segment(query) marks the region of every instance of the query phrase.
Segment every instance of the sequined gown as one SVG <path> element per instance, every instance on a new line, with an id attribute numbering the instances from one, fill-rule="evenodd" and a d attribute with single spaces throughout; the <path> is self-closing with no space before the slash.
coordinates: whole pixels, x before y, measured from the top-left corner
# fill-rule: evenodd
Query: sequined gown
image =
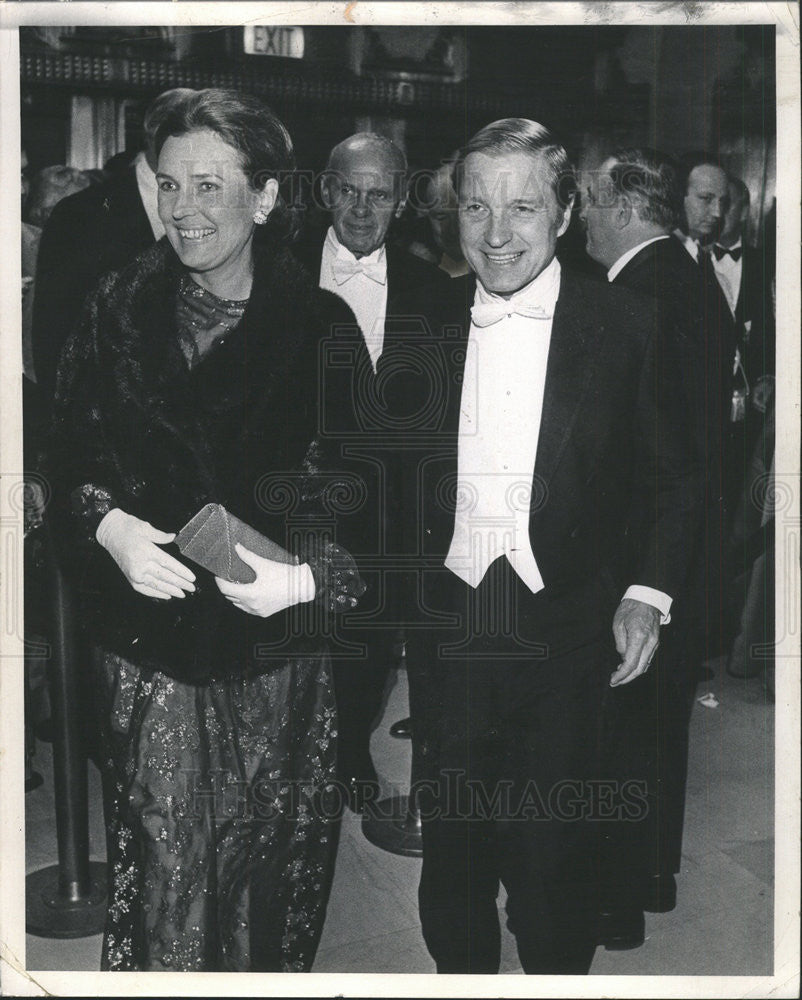
<path id="1" fill-rule="evenodd" d="M 196 669 L 211 648 L 214 661 L 198 678 L 175 669 L 165 654 L 147 653 L 148 629 L 144 627 L 127 647 L 101 635 L 95 663 L 101 734 L 109 868 L 109 905 L 102 957 L 103 970 L 248 971 L 309 971 L 324 921 L 335 855 L 337 820 L 341 806 L 333 787 L 336 744 L 336 715 L 325 639 L 308 636 L 299 653 L 276 657 L 266 664 L 247 658 L 239 665 L 228 647 L 251 648 L 252 636 L 238 630 L 261 624 L 206 595 L 218 623 L 203 615 L 204 637 L 192 663 Z M 198 365 L 218 362 L 213 354 L 240 327 L 246 304 L 219 300 L 181 276 L 170 286 L 175 350 L 170 363 L 192 372 Z M 89 353 L 78 338 L 70 342 L 63 364 L 62 399 L 56 406 L 63 453 L 96 414 L 101 391 L 82 388 Z M 328 541 L 309 557 L 319 594 L 330 610 L 353 606 L 363 587 L 346 553 Z M 98 481 L 99 470 L 120 466 L 120 455 L 104 464 L 93 451 L 92 479 L 72 491 L 73 515 L 91 525 L 112 506 L 127 507 L 119 495 L 125 488 Z M 154 277 L 162 274 L 165 262 L 154 252 L 133 276 L 134 300 L 152 293 Z M 123 315 L 136 314 L 129 306 L 130 286 L 119 283 L 124 290 Z M 112 439 L 115 411 L 110 408 L 106 428 Z M 102 347 L 103 335 L 95 328 L 94 354 Z M 79 448 L 68 464 L 91 452 Z M 103 387 L 106 367 L 93 377 Z M 166 490 L 157 468 L 158 495 Z M 77 471 L 69 484 L 82 480 Z"/>

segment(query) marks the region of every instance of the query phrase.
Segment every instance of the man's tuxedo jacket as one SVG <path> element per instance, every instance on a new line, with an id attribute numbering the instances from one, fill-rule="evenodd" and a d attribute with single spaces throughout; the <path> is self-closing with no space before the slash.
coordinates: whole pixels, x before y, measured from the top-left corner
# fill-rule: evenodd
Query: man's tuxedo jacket
<path id="1" fill-rule="evenodd" d="M 692 414 L 697 443 L 705 455 L 708 471 L 713 478 L 720 472 L 723 444 L 729 426 L 733 383 L 733 364 L 737 342 L 735 328 L 726 300 L 717 283 L 711 265 L 704 269 L 696 263 L 677 239 L 671 237 L 647 245 L 626 264 L 612 284 L 637 291 L 658 303 L 658 315 L 666 335 L 675 339 L 681 391 Z"/>
<path id="2" fill-rule="evenodd" d="M 425 261 L 393 243 L 385 243 L 387 267 L 388 307 L 393 299 L 412 293 L 422 287 L 446 282 L 451 279 L 435 265 Z M 307 269 L 315 281 L 319 282 L 323 250 L 327 230 L 320 230 L 316 228 L 313 232 L 302 236 L 292 249 L 295 255 Z"/>
<path id="3" fill-rule="evenodd" d="M 139 194 L 134 167 L 130 167 L 118 176 L 66 198 L 56 206 L 43 232 L 39 251 L 36 280 L 36 296 L 33 319 L 33 350 L 37 381 L 47 396 L 52 398 L 58 361 L 62 348 L 79 317 L 85 299 L 106 272 L 122 269 L 142 251 L 154 243 L 154 236 Z"/>
<path id="4" fill-rule="evenodd" d="M 701 509 L 702 471 L 689 432 L 686 409 L 678 389 L 675 347 L 650 300 L 563 270 L 552 330 L 532 493 L 530 532 L 533 551 L 545 584 L 544 593 L 567 628 L 578 627 L 596 611 L 599 584 L 615 604 L 630 584 L 646 585 L 675 597 L 685 580 L 691 538 Z M 460 401 L 475 277 L 452 279 L 445 288 L 395 302 L 378 374 L 381 398 L 403 431 L 397 448 L 398 490 L 393 511 L 405 560 L 421 567 L 418 600 L 424 604 L 436 598 L 435 589 L 457 578 L 440 573 L 453 533 Z M 583 606 L 583 594 L 595 602 L 593 612 Z"/>
<path id="5" fill-rule="evenodd" d="M 319 370 L 320 410 L 324 438 L 334 442 L 343 457 L 343 468 L 355 477 L 355 490 L 367 497 L 362 505 L 337 511 L 338 537 L 353 554 L 378 558 L 387 550 L 385 510 L 387 505 L 385 476 L 387 465 L 386 432 L 394 433 L 377 417 L 376 378 L 365 340 L 347 305 L 343 301 L 343 313 L 352 319 L 333 328 L 321 349 Z M 443 289 L 452 280 L 435 266 L 419 259 L 397 246 L 386 244 L 388 295 L 387 314 L 390 318 L 393 300 L 417 294 L 420 289 Z M 310 232 L 291 248 L 315 282 L 319 281 L 325 230 Z"/>

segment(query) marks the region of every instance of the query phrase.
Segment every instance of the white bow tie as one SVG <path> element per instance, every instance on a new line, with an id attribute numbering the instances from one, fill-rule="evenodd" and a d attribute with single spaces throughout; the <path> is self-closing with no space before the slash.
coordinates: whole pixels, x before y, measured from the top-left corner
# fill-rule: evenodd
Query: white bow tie
<path id="1" fill-rule="evenodd" d="M 471 310 L 471 315 L 474 325 L 481 328 L 493 325 L 501 320 L 514 314 L 527 318 L 547 320 L 552 318 L 553 312 L 540 305 L 527 305 L 523 304 L 514 306 L 500 302 L 475 303 Z"/>
<path id="2" fill-rule="evenodd" d="M 382 285 L 386 283 L 386 266 L 384 262 L 364 263 L 359 260 L 352 261 L 348 260 L 336 259 L 332 264 L 332 273 L 338 285 L 342 285 L 357 274 L 363 274 L 372 280 Z"/>

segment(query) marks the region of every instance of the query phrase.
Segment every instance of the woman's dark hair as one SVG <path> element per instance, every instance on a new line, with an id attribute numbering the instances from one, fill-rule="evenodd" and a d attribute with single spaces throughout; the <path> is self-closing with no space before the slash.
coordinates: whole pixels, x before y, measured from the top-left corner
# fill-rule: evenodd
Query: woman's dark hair
<path id="1" fill-rule="evenodd" d="M 155 135 L 155 151 L 159 154 L 167 138 L 204 130 L 213 132 L 238 153 L 243 170 L 253 190 L 262 190 L 269 179 L 276 179 L 279 183 L 279 194 L 266 226 L 260 227 L 286 239 L 294 236 L 297 227 L 296 216 L 284 192 L 292 191 L 295 162 L 292 140 L 284 125 L 270 108 L 254 95 L 226 89 L 208 88 L 196 92 L 178 104 L 165 117 Z"/>

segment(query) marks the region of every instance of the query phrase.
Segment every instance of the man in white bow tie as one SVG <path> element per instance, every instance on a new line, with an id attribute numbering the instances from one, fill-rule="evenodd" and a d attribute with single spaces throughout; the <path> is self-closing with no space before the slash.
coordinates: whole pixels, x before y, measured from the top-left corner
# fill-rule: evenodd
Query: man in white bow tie
<path id="1" fill-rule="evenodd" d="M 323 244 L 319 275 L 320 287 L 339 295 L 352 309 L 362 332 L 374 370 L 382 351 L 388 295 L 397 295 L 407 287 L 432 278 L 432 267 L 401 250 L 385 245 L 391 223 L 403 213 L 407 198 L 407 162 L 403 152 L 391 139 L 371 133 L 357 133 L 332 148 L 321 184 L 321 200 L 331 214 L 331 223 Z"/>
<path id="2" fill-rule="evenodd" d="M 424 763 L 418 793 L 422 816 L 423 864 L 419 896 L 423 935 L 440 973 L 496 973 L 500 962 L 499 882 L 506 886 L 508 921 L 526 974 L 587 974 L 597 944 L 598 819 L 636 818 L 646 803 L 623 779 L 599 773 L 599 737 L 605 688 L 631 684 L 648 670 L 683 577 L 701 488 L 679 393 L 672 391 L 673 360 L 652 304 L 634 294 L 567 272 L 556 259 L 557 240 L 569 226 L 574 196 L 573 172 L 565 150 L 546 128 L 526 119 L 505 119 L 483 128 L 463 149 L 455 169 L 462 250 L 475 275 L 452 279 L 437 295 L 427 289 L 405 303 L 406 316 L 426 316 L 429 329 L 417 335 L 402 317 L 388 331 L 378 374 L 388 408 L 408 429 L 397 478 L 406 487 L 394 512 L 408 546 L 404 559 L 418 568 L 413 590 L 421 620 L 407 632 L 408 655 L 426 668 L 410 676 L 413 735 Z"/>
<path id="3" fill-rule="evenodd" d="M 320 183 L 320 195 L 331 221 L 324 238 L 318 233 L 308 234 L 295 251 L 322 287 L 340 297 L 352 310 L 359 329 L 333 331 L 329 346 L 335 361 L 322 367 L 327 397 L 336 397 L 337 425 L 327 428 L 347 441 L 352 455 L 343 457 L 344 465 L 359 478 L 368 502 L 357 510 L 339 517 L 338 538 L 361 564 L 379 557 L 383 530 L 381 456 L 368 459 L 378 440 L 375 429 L 363 422 L 360 411 L 369 406 L 376 366 L 382 352 L 389 298 L 438 279 L 437 268 L 386 242 L 391 225 L 403 212 L 407 196 L 407 162 L 404 153 L 391 139 L 372 133 L 356 133 L 332 148 Z M 364 654 L 334 656 L 334 678 L 339 720 L 338 770 L 348 806 L 359 813 L 380 790 L 369 750 L 370 733 L 380 706 L 387 672 L 394 663 L 395 629 L 380 626 L 389 600 L 383 583 L 375 574 L 368 581 L 370 591 L 363 606 L 365 625 L 340 626 L 342 639 L 363 649 Z"/>
<path id="4" fill-rule="evenodd" d="M 320 286 L 333 292 L 345 300 L 355 314 L 366 343 L 374 368 L 382 349 L 388 289 L 385 238 L 392 219 L 401 216 L 406 200 L 406 158 L 400 149 L 390 140 L 380 136 L 362 133 L 346 139 L 332 150 L 321 187 L 322 202 L 331 213 L 331 225 L 326 235 L 321 261 Z"/>

